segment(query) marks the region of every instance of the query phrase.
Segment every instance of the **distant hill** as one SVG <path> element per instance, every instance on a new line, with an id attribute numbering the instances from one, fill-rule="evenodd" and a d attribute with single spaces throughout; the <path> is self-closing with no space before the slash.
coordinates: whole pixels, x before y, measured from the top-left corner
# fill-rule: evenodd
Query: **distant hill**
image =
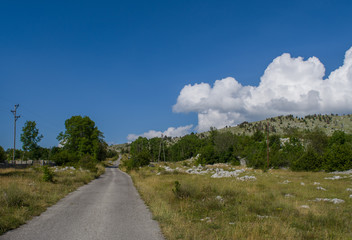
<path id="1" fill-rule="evenodd" d="M 237 135 L 245 134 L 246 135 L 251 135 L 258 130 L 266 130 L 267 125 L 269 122 L 269 132 L 281 135 L 291 128 L 296 128 L 301 131 L 308 130 L 312 130 L 315 128 L 321 128 L 329 137 L 335 131 L 339 130 L 352 135 L 352 114 L 350 114 L 339 116 L 336 114 L 325 115 L 319 114 L 312 115 L 308 115 L 304 117 L 294 117 L 293 115 L 281 116 L 266 119 L 261 121 L 251 122 L 244 122 L 234 127 L 226 127 L 218 130 L 221 132 L 229 131 Z"/>
<path id="2" fill-rule="evenodd" d="M 251 135 L 258 130 L 265 131 L 268 123 L 269 123 L 269 134 L 275 134 L 282 135 L 290 129 L 294 129 L 295 128 L 301 131 L 308 130 L 312 130 L 316 128 L 320 128 L 329 136 L 331 136 L 333 132 L 339 130 L 352 135 L 352 114 L 342 115 L 340 116 L 336 114 L 325 115 L 319 114 L 315 114 L 313 115 L 308 115 L 304 117 L 294 117 L 293 115 L 281 116 L 274 117 L 259 121 L 253 122 L 244 122 L 236 126 L 232 127 L 227 127 L 220 129 L 216 129 L 220 132 L 225 132 L 229 131 L 237 135 Z M 129 150 L 131 144 L 125 143 L 124 144 L 110 145 L 109 148 L 119 152 L 123 149 L 124 151 Z M 170 137 L 166 139 L 166 143 L 171 145 L 181 139 L 180 137 L 170 138 Z M 205 132 L 203 133 L 198 133 L 197 136 L 207 136 L 210 132 Z"/>
<path id="3" fill-rule="evenodd" d="M 125 143 L 121 144 L 112 145 L 108 146 L 108 149 L 115 150 L 113 151 L 121 152 L 122 150 L 127 151 L 125 150 L 129 150 L 129 145 L 131 144 Z"/>

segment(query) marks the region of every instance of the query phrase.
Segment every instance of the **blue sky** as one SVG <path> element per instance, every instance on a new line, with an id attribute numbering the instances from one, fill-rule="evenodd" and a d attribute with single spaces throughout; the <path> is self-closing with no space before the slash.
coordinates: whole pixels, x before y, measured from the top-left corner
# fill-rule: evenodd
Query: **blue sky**
<path id="1" fill-rule="evenodd" d="M 14 104 L 19 104 L 18 113 L 22 116 L 18 121 L 18 140 L 23 124 L 28 120 L 35 121 L 44 137 L 40 144 L 45 147 L 56 146 L 58 133 L 64 130 L 64 121 L 74 115 L 88 115 L 104 134 L 108 143 L 125 143 L 129 134 L 139 135 L 152 130 L 164 132 L 170 127 L 188 126 L 185 131 L 204 130 L 209 124 L 218 125 L 210 113 L 216 111 L 220 119 L 225 110 L 227 120 L 219 124 L 233 125 L 244 119 L 254 120 L 267 115 L 253 113 L 248 110 L 239 110 L 199 103 L 189 102 L 198 86 L 212 88 L 216 80 L 232 77 L 237 80 L 227 80 L 231 87 L 234 82 L 247 86 L 258 87 L 265 71 L 274 59 L 285 53 L 291 54 L 288 61 L 301 56 L 303 62 L 314 55 L 325 67 L 325 78 L 333 71 L 343 65 L 346 51 L 352 47 L 351 15 L 352 1 L 258 1 L 86 1 L 12 1 L 2 0 L 0 4 L 0 145 L 7 149 L 13 145 L 13 117 L 10 111 Z M 317 112 L 334 111 L 334 106 L 317 108 Z M 293 113 L 302 114 L 313 111 L 293 108 Z M 340 113 L 349 112 L 351 108 L 343 107 L 335 110 Z M 218 95 L 207 100 L 221 101 Z M 190 92 L 182 91 L 187 84 Z M 304 93 L 309 97 L 315 94 L 308 94 L 313 88 Z M 277 114 L 281 111 L 274 111 L 266 114 Z M 238 94 L 231 92 L 231 96 Z"/>

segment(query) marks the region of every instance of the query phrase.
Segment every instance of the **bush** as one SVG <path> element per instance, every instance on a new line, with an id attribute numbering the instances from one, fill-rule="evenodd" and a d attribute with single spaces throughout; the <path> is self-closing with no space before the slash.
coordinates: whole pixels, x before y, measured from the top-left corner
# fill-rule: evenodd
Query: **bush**
<path id="1" fill-rule="evenodd" d="M 267 147 L 265 142 L 260 143 L 256 142 L 255 142 L 245 147 L 245 148 L 243 152 L 244 154 L 244 156 L 247 160 L 247 164 L 249 167 L 258 168 L 265 168 L 267 164 L 266 161 L 267 151 Z"/>
<path id="2" fill-rule="evenodd" d="M 7 158 L 6 152 L 4 150 L 0 145 L 0 162 L 4 162 Z"/>
<path id="3" fill-rule="evenodd" d="M 181 199 L 189 197 L 191 195 L 189 190 L 188 188 L 184 188 L 183 185 L 181 188 L 181 184 L 177 181 L 174 182 L 175 185 L 173 189 L 172 190 L 172 191 L 176 197 Z"/>
<path id="4" fill-rule="evenodd" d="M 61 150 L 63 151 L 59 151 L 50 157 L 57 165 L 64 165 L 64 164 L 77 162 L 79 158 L 78 158 L 77 154 L 72 153 L 67 151 L 68 150 Z"/>
<path id="5" fill-rule="evenodd" d="M 309 147 L 308 147 L 307 151 L 298 159 L 291 164 L 291 169 L 295 171 L 317 171 L 321 170 L 322 166 L 322 158 L 315 152 L 313 148 Z"/>
<path id="6" fill-rule="evenodd" d="M 89 172 L 97 173 L 98 169 L 96 165 L 97 165 L 97 163 L 90 155 L 86 155 L 82 157 L 78 163 L 78 166 L 82 168 L 91 171 Z"/>
<path id="7" fill-rule="evenodd" d="M 292 164 L 303 155 L 305 151 L 304 147 L 301 142 L 299 138 L 295 137 L 290 137 L 290 141 L 286 143 L 285 144 L 282 149 L 282 156 L 280 156 L 284 159 L 281 161 L 285 161 L 287 163 L 286 167 L 287 166 L 291 167 Z"/>
<path id="8" fill-rule="evenodd" d="M 47 166 L 43 166 L 42 169 L 44 175 L 43 176 L 43 181 L 48 182 L 53 182 L 53 179 L 54 175 L 50 168 Z"/>
<path id="9" fill-rule="evenodd" d="M 346 144 L 336 144 L 332 145 L 324 155 L 323 166 L 324 170 L 331 171 L 343 171 L 347 170 L 352 169 L 352 145 L 348 143 L 344 143 Z"/>
<path id="10" fill-rule="evenodd" d="M 136 159 L 131 158 L 127 160 L 126 160 L 123 165 L 124 166 L 125 166 L 127 171 L 130 171 L 134 169 L 137 169 L 138 167 L 137 161 L 134 160 Z"/>

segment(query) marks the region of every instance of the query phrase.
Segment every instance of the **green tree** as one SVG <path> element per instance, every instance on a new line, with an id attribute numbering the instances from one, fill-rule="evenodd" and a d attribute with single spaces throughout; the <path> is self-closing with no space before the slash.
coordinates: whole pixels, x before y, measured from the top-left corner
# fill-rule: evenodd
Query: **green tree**
<path id="1" fill-rule="evenodd" d="M 336 171 L 334 170 L 343 171 L 348 170 L 352 168 L 352 144 L 350 143 L 346 143 L 342 144 L 335 144 L 330 147 L 324 155 L 324 157 L 323 168 L 328 171 Z"/>
<path id="2" fill-rule="evenodd" d="M 325 132 L 318 128 L 315 128 L 314 130 L 306 132 L 305 136 L 305 140 L 308 142 L 308 146 L 312 148 L 311 150 L 314 150 L 317 154 L 321 156 L 324 152 L 326 149 L 328 145 L 328 138 Z"/>
<path id="3" fill-rule="evenodd" d="M 73 116 L 65 121 L 65 132 L 61 132 L 57 138 L 63 146 L 64 150 L 66 150 L 70 153 L 76 154 L 80 158 L 88 154 L 92 156 L 94 160 L 98 160 L 100 161 L 105 159 L 106 155 L 107 144 L 105 143 L 103 133 L 98 130 L 98 128 L 92 120 L 87 116 L 84 117 L 80 116 Z"/>
<path id="4" fill-rule="evenodd" d="M 22 127 L 22 132 L 21 137 L 22 147 L 25 152 L 30 152 L 30 156 L 36 158 L 37 160 L 37 153 L 36 153 L 39 147 L 38 144 L 41 140 L 43 137 L 43 135 L 39 134 L 39 130 L 36 126 L 36 122 L 34 121 L 26 121 L 23 128 Z"/>
<path id="5" fill-rule="evenodd" d="M 8 161 L 11 161 L 13 158 L 13 148 L 10 148 L 6 150 L 7 158 Z M 15 159 L 20 159 L 23 152 L 24 151 L 22 151 L 18 149 L 16 149 L 15 152 Z"/>
<path id="6" fill-rule="evenodd" d="M 322 159 L 321 157 L 312 146 L 309 145 L 306 151 L 300 158 L 295 161 L 294 160 L 291 164 L 291 169 L 295 171 L 318 171 L 321 169 L 322 165 Z"/>
<path id="7" fill-rule="evenodd" d="M 4 149 L 0 146 L 0 162 L 4 162 L 7 158 L 7 155 Z"/>

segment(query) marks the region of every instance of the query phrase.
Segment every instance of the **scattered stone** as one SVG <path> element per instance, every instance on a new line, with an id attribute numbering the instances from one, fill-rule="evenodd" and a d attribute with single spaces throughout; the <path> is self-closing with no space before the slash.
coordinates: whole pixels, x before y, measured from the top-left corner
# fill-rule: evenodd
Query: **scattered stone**
<path id="1" fill-rule="evenodd" d="M 255 176 L 251 176 L 245 175 L 246 176 L 238 177 L 237 176 L 237 180 L 243 181 L 256 180 L 256 177 Z"/>
<path id="2" fill-rule="evenodd" d="M 347 175 L 352 174 L 352 169 L 345 171 L 339 171 L 331 172 L 328 174 L 346 174 Z"/>
<path id="3" fill-rule="evenodd" d="M 336 176 L 332 176 L 334 177 L 327 177 L 323 179 L 334 180 L 343 179 L 347 177 Z"/>
<path id="4" fill-rule="evenodd" d="M 170 172 L 174 172 L 175 170 L 167 166 L 164 167 L 165 171 Z"/>
<path id="5" fill-rule="evenodd" d="M 301 205 L 300 208 L 309 209 L 311 208 L 307 205 Z"/>
<path id="6" fill-rule="evenodd" d="M 246 170 L 242 169 L 233 171 L 226 171 L 220 168 L 221 169 L 216 168 L 215 171 L 215 173 L 210 177 L 213 178 L 218 178 L 237 177 L 239 174 L 244 172 Z"/>
<path id="7" fill-rule="evenodd" d="M 348 197 L 351 198 L 352 198 L 352 194 Z"/>
<path id="8" fill-rule="evenodd" d="M 317 189 L 317 190 L 321 190 L 326 191 L 326 189 L 322 187 L 318 186 Z"/>
<path id="9" fill-rule="evenodd" d="M 290 194 L 285 194 L 285 198 L 289 198 L 296 197 L 294 195 Z"/>
<path id="10" fill-rule="evenodd" d="M 341 199 L 333 198 L 334 199 L 324 198 L 316 198 L 314 201 L 318 202 L 323 201 L 327 202 L 331 202 L 335 204 L 337 204 L 344 203 L 345 201 Z"/>
<path id="11" fill-rule="evenodd" d="M 204 168 L 200 165 L 197 166 L 199 167 L 195 167 L 194 165 L 194 167 L 187 170 L 185 172 L 189 174 L 196 174 L 201 175 L 209 173 L 211 171 L 208 169 Z"/>
<path id="12" fill-rule="evenodd" d="M 217 196 L 216 199 L 221 202 L 223 202 L 224 201 L 222 197 L 221 196 Z"/>
<path id="13" fill-rule="evenodd" d="M 269 216 L 265 216 L 257 215 L 257 217 L 261 219 L 268 218 L 269 218 Z"/>
<path id="14" fill-rule="evenodd" d="M 211 223 L 212 221 L 210 217 L 207 217 L 203 219 L 200 219 L 200 221 L 206 221 L 207 223 Z"/>
<path id="15" fill-rule="evenodd" d="M 352 191 L 352 188 L 347 188 L 346 191 Z"/>
<path id="16" fill-rule="evenodd" d="M 288 180 L 287 180 L 284 181 L 280 184 L 287 184 L 292 182 Z"/>
<path id="17" fill-rule="evenodd" d="M 244 167 L 246 167 L 247 163 L 246 165 L 246 159 L 244 158 L 240 158 L 240 165 Z"/>
<path id="18" fill-rule="evenodd" d="M 229 222 L 229 225 L 234 225 L 236 223 L 232 222 Z"/>
<path id="19" fill-rule="evenodd" d="M 301 186 L 305 186 L 305 183 L 303 182 L 300 183 Z"/>
<path id="20" fill-rule="evenodd" d="M 161 172 L 159 172 L 155 175 L 159 175 L 157 176 L 161 175 Z"/>
<path id="21" fill-rule="evenodd" d="M 320 183 L 318 182 L 314 182 L 313 185 L 320 185 Z"/>

